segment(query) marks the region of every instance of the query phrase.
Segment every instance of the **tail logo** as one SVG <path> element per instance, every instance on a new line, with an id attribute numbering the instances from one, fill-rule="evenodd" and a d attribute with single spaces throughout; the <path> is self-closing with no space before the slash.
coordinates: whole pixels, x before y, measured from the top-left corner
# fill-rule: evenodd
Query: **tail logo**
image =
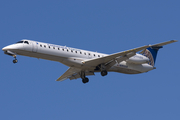
<path id="1" fill-rule="evenodd" d="M 146 49 L 143 54 L 145 56 L 149 58 L 149 60 L 148 64 L 154 66 L 154 60 L 153 56 L 149 50 L 147 49 Z"/>

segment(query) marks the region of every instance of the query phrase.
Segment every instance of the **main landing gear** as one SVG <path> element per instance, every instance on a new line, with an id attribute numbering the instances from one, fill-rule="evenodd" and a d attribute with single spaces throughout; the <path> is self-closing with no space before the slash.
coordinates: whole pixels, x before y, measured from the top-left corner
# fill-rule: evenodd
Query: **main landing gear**
<path id="1" fill-rule="evenodd" d="M 89 80 L 85 75 L 85 71 L 81 71 L 81 75 L 82 81 L 84 84 L 89 82 Z"/>
<path id="2" fill-rule="evenodd" d="M 82 78 L 82 81 L 84 84 L 89 82 L 89 80 L 86 76 L 85 78 Z"/>
<path id="3" fill-rule="evenodd" d="M 99 68 L 100 71 L 101 69 L 101 74 L 102 76 L 106 76 L 108 73 L 106 69 L 106 68 L 105 64 L 102 64 L 98 66 Z M 89 79 L 86 77 L 85 72 L 86 71 L 81 71 L 80 74 L 81 79 L 82 77 L 82 81 L 84 84 L 89 82 Z"/>
<path id="4" fill-rule="evenodd" d="M 106 69 L 106 66 L 103 64 L 101 64 L 101 69 L 100 67 L 101 71 L 101 75 L 103 76 L 106 76 L 108 73 Z"/>
<path id="5" fill-rule="evenodd" d="M 101 73 L 102 76 L 105 76 L 109 73 L 105 70 L 102 70 Z"/>
<path id="6" fill-rule="evenodd" d="M 13 61 L 14 64 L 18 62 L 17 58 L 16 60 L 16 55 L 13 55 L 13 56 L 15 59 Z"/>

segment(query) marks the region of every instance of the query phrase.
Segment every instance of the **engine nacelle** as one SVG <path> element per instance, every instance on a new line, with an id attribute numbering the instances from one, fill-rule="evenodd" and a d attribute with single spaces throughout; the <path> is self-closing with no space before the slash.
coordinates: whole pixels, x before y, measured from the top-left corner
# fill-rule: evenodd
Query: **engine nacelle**
<path id="1" fill-rule="evenodd" d="M 129 63 L 140 64 L 148 63 L 149 62 L 149 58 L 146 57 L 142 55 L 136 55 L 132 57 L 131 57 L 127 60 L 125 61 Z"/>

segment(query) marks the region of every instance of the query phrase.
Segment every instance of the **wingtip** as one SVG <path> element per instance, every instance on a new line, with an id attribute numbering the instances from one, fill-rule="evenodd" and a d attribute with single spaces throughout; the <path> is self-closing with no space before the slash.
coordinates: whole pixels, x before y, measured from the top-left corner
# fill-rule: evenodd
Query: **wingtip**
<path id="1" fill-rule="evenodd" d="M 60 81 L 61 82 L 69 78 L 67 78 L 67 77 L 62 79 L 62 77 L 60 77 L 55 81 Z"/>
<path id="2" fill-rule="evenodd" d="M 56 80 L 54 81 L 60 82 L 64 81 L 62 80 Z"/>
<path id="3" fill-rule="evenodd" d="M 173 42 L 178 42 L 178 40 L 170 40 Z"/>
<path id="4" fill-rule="evenodd" d="M 60 76 L 57 80 L 54 81 L 61 81 L 60 77 L 61 78 Z"/>

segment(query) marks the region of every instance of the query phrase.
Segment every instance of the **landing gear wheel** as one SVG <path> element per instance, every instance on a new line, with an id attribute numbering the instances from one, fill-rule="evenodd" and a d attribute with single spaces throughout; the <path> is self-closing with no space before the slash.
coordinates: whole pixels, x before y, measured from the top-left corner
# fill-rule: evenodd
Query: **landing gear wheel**
<path id="1" fill-rule="evenodd" d="M 13 55 L 14 58 L 13 63 L 17 63 L 19 61 L 16 59 L 16 55 Z"/>
<path id="2" fill-rule="evenodd" d="M 19 61 L 16 59 L 12 61 L 14 62 L 12 63 L 17 63 Z"/>
<path id="3" fill-rule="evenodd" d="M 82 78 L 82 81 L 84 84 L 90 81 L 89 80 L 86 76 L 83 80 Z"/>
<path id="4" fill-rule="evenodd" d="M 101 75 L 104 76 L 106 76 L 108 74 L 106 70 L 102 70 L 104 71 L 101 71 Z"/>

